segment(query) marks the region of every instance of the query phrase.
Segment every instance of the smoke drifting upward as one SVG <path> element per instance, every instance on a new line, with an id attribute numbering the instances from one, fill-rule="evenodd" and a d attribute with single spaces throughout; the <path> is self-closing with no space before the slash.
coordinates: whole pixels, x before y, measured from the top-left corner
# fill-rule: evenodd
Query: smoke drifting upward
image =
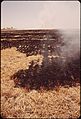
<path id="1" fill-rule="evenodd" d="M 77 63 L 80 63 L 80 30 L 78 29 L 69 29 L 71 30 L 67 29 L 69 30 L 57 30 L 59 31 L 58 34 L 59 37 L 55 39 L 52 40 L 56 40 L 56 41 L 57 42 L 55 46 L 55 41 L 50 45 L 50 39 L 51 41 L 50 37 L 47 37 L 50 35 L 46 35 L 46 39 L 44 51 L 42 54 L 44 57 L 44 58 L 43 62 L 45 67 L 51 66 L 49 65 L 56 62 L 58 63 L 56 64 L 60 66 L 60 68 L 67 67 L 66 65 L 68 65 L 68 63 L 75 64 L 75 60 Z M 51 49 L 51 51 L 49 54 L 49 50 L 48 46 L 50 46 Z M 58 42 L 58 38 L 60 42 L 59 44 Z M 79 65 L 80 64 L 77 64 L 77 68 Z M 55 49 L 52 49 L 53 48 Z"/>
<path id="2" fill-rule="evenodd" d="M 62 33 L 63 40 L 65 44 L 65 45 L 61 47 L 61 56 L 65 57 L 67 61 L 68 60 L 72 58 L 75 59 L 76 57 L 76 59 L 80 57 L 80 30 L 76 29 L 72 30 L 67 30 L 61 31 Z"/>

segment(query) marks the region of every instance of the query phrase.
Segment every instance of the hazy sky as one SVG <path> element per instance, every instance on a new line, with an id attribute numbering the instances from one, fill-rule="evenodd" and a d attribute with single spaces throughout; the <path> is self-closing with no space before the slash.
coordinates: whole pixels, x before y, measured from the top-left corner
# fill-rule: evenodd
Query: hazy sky
<path id="1" fill-rule="evenodd" d="M 69 29 L 80 28 L 80 3 L 77 1 L 45 1 L 3 1 L 1 4 L 1 27 L 10 27 L 12 26 L 18 29 L 22 29 L 41 28 L 64 29 Z"/>

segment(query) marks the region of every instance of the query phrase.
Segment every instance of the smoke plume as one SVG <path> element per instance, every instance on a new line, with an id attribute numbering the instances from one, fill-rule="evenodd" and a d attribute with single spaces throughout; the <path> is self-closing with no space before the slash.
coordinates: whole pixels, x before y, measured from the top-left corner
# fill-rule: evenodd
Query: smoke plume
<path id="1" fill-rule="evenodd" d="M 73 59 L 81 57 L 80 56 L 80 31 L 77 29 L 73 29 L 75 30 L 68 30 L 62 31 L 62 34 L 63 40 L 65 44 L 65 45 L 61 47 L 61 56 L 66 57 L 67 61 L 68 60 L 71 58 L 75 58 Z"/>

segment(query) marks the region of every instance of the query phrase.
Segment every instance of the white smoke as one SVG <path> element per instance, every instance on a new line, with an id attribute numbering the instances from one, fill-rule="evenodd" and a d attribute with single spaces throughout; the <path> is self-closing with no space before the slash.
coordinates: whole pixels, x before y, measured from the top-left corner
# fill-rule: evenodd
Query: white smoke
<path id="1" fill-rule="evenodd" d="M 76 29 L 78 30 L 71 30 L 61 31 L 63 35 L 63 38 L 65 45 L 61 47 L 61 55 L 67 58 L 67 60 L 70 58 L 79 58 L 80 56 L 80 30 Z"/>
<path id="2" fill-rule="evenodd" d="M 39 17 L 40 27 L 45 28 L 57 29 L 61 31 L 61 33 L 63 36 L 63 38 L 65 45 L 61 47 L 61 56 L 66 58 L 66 60 L 70 60 L 72 58 L 78 58 L 80 55 L 80 3 L 77 1 L 56 1 L 58 2 L 54 1 L 55 2 L 51 1 L 53 2 L 46 2 L 43 6 L 42 10 L 40 12 Z"/>

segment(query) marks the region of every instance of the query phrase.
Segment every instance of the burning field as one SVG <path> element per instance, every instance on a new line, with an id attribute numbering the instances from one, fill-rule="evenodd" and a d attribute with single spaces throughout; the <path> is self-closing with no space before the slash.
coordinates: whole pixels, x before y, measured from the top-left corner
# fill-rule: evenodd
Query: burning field
<path id="1" fill-rule="evenodd" d="M 63 31 L 63 35 L 60 31 L 56 30 L 22 30 L 18 31 L 2 31 L 1 34 L 1 116 L 4 118 L 75 118 L 77 119 L 80 115 L 80 59 L 79 42 L 79 36 L 77 31 L 70 32 L 70 34 Z"/>

